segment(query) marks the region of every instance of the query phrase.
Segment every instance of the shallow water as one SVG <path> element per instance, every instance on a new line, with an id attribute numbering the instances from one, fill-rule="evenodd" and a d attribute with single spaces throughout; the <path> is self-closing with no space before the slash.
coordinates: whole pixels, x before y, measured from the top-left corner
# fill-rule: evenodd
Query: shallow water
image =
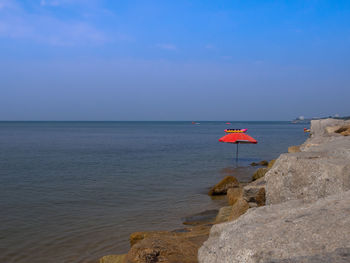
<path id="1" fill-rule="evenodd" d="M 182 227 L 181 218 L 203 211 L 217 208 L 223 201 L 211 200 L 206 194 L 208 187 L 214 184 L 224 176 L 233 174 L 243 181 L 248 181 L 253 170 L 244 168 L 251 162 L 275 158 L 281 153 L 287 151 L 288 146 L 302 143 L 306 138 L 301 125 L 284 122 L 236 122 L 231 125 L 226 125 L 222 122 L 203 122 L 199 125 L 193 125 L 189 122 L 0 122 L 0 262 L 92 262 L 105 254 L 124 253 L 129 249 L 128 237 L 131 232 L 149 230 L 168 230 Z M 239 169 L 234 162 L 236 146 L 217 142 L 226 128 L 248 128 L 248 134 L 258 140 L 258 145 L 239 145 Z"/>

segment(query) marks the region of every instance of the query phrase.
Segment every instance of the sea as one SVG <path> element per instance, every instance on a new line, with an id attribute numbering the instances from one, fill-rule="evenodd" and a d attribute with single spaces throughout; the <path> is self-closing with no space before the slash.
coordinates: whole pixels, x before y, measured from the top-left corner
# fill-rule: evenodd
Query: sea
<path id="1" fill-rule="evenodd" d="M 0 122 L 0 262 L 8 263 L 87 262 L 95 262 L 104 255 L 126 253 L 129 248 L 129 234 L 138 231 L 183 229 L 182 218 L 207 210 L 215 209 L 223 205 L 222 200 L 213 200 L 207 194 L 209 188 L 227 175 L 233 175 L 243 182 L 249 181 L 256 167 L 251 167 L 249 163 L 273 159 L 286 152 L 289 146 L 303 143 L 308 136 L 302 131 L 306 124 L 292 124 L 288 122 L 252 122 L 238 121 L 227 124 L 223 121 L 212 122 L 206 121 L 195 123 L 185 122 Z M 239 144 L 238 163 L 235 159 L 237 145 L 217 142 L 227 128 L 246 128 L 248 134 L 257 140 L 258 144 Z"/>

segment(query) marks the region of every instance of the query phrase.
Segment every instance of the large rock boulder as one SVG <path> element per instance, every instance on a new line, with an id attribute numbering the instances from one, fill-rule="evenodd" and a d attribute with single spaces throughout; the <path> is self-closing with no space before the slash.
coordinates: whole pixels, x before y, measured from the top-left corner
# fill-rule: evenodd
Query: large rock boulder
<path id="1" fill-rule="evenodd" d="M 144 231 L 142 232 L 135 232 L 131 234 L 129 238 L 130 246 L 131 247 L 137 243 L 147 238 L 154 236 L 159 236 L 169 234 L 169 232 L 167 231 Z"/>
<path id="2" fill-rule="evenodd" d="M 314 137 L 322 137 L 326 136 L 330 133 L 334 132 L 335 131 L 331 128 L 334 127 L 344 126 L 350 124 L 350 122 L 349 121 L 336 119 L 328 118 L 329 119 L 313 120 L 311 122 L 311 136 Z"/>
<path id="3" fill-rule="evenodd" d="M 301 200 L 296 200 L 277 205 L 273 205 L 250 209 L 245 214 L 235 221 L 214 225 L 208 239 L 199 250 L 199 263 L 217 263 L 228 262 L 232 263 L 303 262 L 318 262 L 319 255 L 325 255 L 329 258 L 341 251 L 346 251 L 342 254 L 350 263 L 350 254 L 348 253 L 350 245 L 350 191 L 318 200 L 314 203 L 305 203 Z"/>
<path id="4" fill-rule="evenodd" d="M 269 162 L 265 160 L 263 160 L 259 162 L 258 163 L 254 162 L 251 163 L 251 166 L 259 166 L 257 165 L 262 166 L 267 166 Z"/>
<path id="5" fill-rule="evenodd" d="M 268 165 L 268 161 L 264 160 L 263 160 L 258 163 L 258 164 L 262 166 L 267 166 Z"/>
<path id="6" fill-rule="evenodd" d="M 260 168 L 256 170 L 253 175 L 252 180 L 254 181 L 265 176 L 265 175 L 269 170 L 269 168 Z"/>
<path id="7" fill-rule="evenodd" d="M 190 228 L 188 228 L 181 231 L 173 231 L 169 232 L 165 231 L 160 232 L 154 231 L 144 235 L 144 239 L 139 240 L 130 249 L 126 257 L 125 263 L 151 263 L 155 262 L 174 263 L 182 262 L 185 263 L 197 263 L 197 255 L 198 249 L 208 237 L 209 232 L 211 225 L 203 225 Z"/>
<path id="8" fill-rule="evenodd" d="M 340 128 L 340 127 L 350 125 L 350 120 L 327 119 L 321 119 L 323 120 L 312 120 L 311 123 L 311 130 L 310 134 L 311 136 L 301 147 L 301 151 L 306 150 L 310 147 L 317 146 L 326 142 L 331 141 L 338 136 L 342 136 L 341 135 L 334 132 Z"/>
<path id="9" fill-rule="evenodd" d="M 237 187 L 233 188 L 229 188 L 227 191 L 227 199 L 230 206 L 234 205 L 239 199 L 243 197 L 243 188 L 241 187 Z"/>
<path id="10" fill-rule="evenodd" d="M 338 137 L 337 139 L 318 146 L 314 146 L 307 151 L 290 154 L 282 154 L 277 160 L 273 168 L 268 171 L 265 176 L 266 184 L 266 204 L 275 204 L 284 202 L 295 199 L 302 199 L 306 201 L 314 201 L 320 198 L 337 193 L 345 191 L 350 189 L 350 137 Z"/>
<path id="11" fill-rule="evenodd" d="M 126 259 L 126 254 L 124 255 L 108 255 L 103 257 L 99 259 L 99 263 L 124 263 Z"/>
<path id="12" fill-rule="evenodd" d="M 327 132 L 327 125 L 338 126 L 347 122 L 340 120 L 325 119 L 325 120 L 312 121 L 311 127 L 312 135 L 300 148 L 301 152 L 282 154 L 276 161 L 274 165 L 265 175 L 266 185 L 266 204 L 276 204 L 290 200 L 299 199 L 306 201 L 313 201 L 326 196 L 345 191 L 350 190 L 350 137 L 341 136 L 340 134 Z"/>
<path id="13" fill-rule="evenodd" d="M 152 237 L 148 238 L 137 244 L 132 247 L 128 253 L 126 262 L 131 263 L 147 263 L 164 262 L 171 263 L 180 262 L 177 260 L 181 259 L 181 262 L 188 263 L 197 263 L 197 255 L 198 245 L 195 244 L 186 239 L 181 239 L 177 237 L 164 236 L 162 237 Z"/>
<path id="14" fill-rule="evenodd" d="M 243 197 L 248 203 L 250 207 L 263 206 L 265 205 L 266 201 L 265 188 L 266 182 L 264 178 L 261 178 L 243 187 Z"/>
<path id="15" fill-rule="evenodd" d="M 238 187 L 239 185 L 239 183 L 237 179 L 233 176 L 226 176 L 226 177 L 213 187 L 211 188 L 208 194 L 211 195 L 223 195 L 227 194 L 227 190 L 230 188 Z"/>
<path id="16" fill-rule="evenodd" d="M 230 215 L 228 219 L 230 221 L 235 220 L 245 213 L 246 213 L 249 208 L 249 205 L 247 201 L 242 198 L 239 198 L 235 204 L 232 207 Z"/>

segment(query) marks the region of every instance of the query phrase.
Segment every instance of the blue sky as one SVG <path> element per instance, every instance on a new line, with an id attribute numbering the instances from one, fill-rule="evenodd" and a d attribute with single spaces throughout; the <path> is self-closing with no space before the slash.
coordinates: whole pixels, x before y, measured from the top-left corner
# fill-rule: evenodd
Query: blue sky
<path id="1" fill-rule="evenodd" d="M 40 0 L 0 0 L 0 120 L 288 120 L 301 115 L 307 116 L 350 115 L 350 1 L 323 1 L 319 0 L 287 1 L 249 1 L 245 0 L 215 1 L 208 0 L 194 1 L 154 1 Z"/>

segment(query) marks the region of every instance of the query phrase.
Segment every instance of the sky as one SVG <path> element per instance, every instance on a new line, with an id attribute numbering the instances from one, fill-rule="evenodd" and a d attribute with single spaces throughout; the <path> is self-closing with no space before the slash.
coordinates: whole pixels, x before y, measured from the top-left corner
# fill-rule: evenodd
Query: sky
<path id="1" fill-rule="evenodd" d="M 84 0 L 0 0 L 0 120 L 207 120 L 291 120 L 298 116 L 317 117 L 335 115 L 350 116 L 350 0 L 281 0 L 277 1 L 261 0 L 180 0 L 172 1 L 162 0 L 128 1 Z"/>

